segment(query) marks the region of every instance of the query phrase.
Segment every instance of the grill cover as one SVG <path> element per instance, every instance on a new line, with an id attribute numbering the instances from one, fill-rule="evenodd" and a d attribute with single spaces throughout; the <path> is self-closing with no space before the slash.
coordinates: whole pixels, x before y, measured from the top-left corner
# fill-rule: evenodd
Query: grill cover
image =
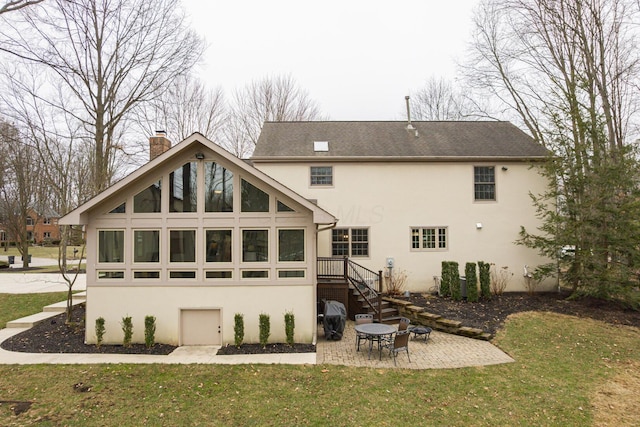
<path id="1" fill-rule="evenodd" d="M 324 301 L 324 309 L 323 324 L 325 336 L 327 340 L 341 340 L 343 335 L 347 316 L 345 306 L 341 302 L 332 300 Z"/>

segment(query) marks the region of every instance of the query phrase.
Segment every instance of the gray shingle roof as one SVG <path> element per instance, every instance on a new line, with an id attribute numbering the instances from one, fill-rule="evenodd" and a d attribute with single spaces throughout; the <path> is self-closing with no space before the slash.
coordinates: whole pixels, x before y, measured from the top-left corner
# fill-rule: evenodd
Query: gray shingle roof
<path id="1" fill-rule="evenodd" d="M 417 138 L 414 131 L 407 131 L 407 121 L 376 121 L 372 122 L 330 121 L 316 121 L 312 122 L 265 122 L 253 155 L 252 160 L 318 159 L 328 157 L 334 160 L 342 158 L 383 158 L 387 160 L 412 158 L 425 160 L 450 159 L 498 159 L 529 160 L 546 158 L 547 152 L 543 147 L 511 123 L 498 121 L 425 121 L 412 122 L 418 133 Z M 328 141 L 329 148 L 328 152 L 314 152 L 314 141 Z"/>

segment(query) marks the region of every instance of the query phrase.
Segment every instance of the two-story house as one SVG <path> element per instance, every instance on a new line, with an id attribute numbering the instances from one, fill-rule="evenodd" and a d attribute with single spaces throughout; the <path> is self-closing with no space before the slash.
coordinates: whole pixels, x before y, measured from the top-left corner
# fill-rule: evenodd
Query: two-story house
<path id="1" fill-rule="evenodd" d="M 383 270 L 387 274 L 407 273 L 407 290 L 427 292 L 434 289 L 443 261 L 457 261 L 463 276 L 466 262 L 482 261 L 495 264 L 496 271 L 507 278 L 507 291 L 525 291 L 524 265 L 531 271 L 538 265 L 548 262 L 531 249 L 515 244 L 522 226 L 534 231 L 540 224 L 529 195 L 545 191 L 548 182 L 539 172 L 539 165 L 547 159 L 547 151 L 511 123 L 494 121 L 458 122 L 407 122 L 397 121 L 363 122 L 322 121 L 318 122 L 265 122 L 252 159 L 254 166 L 307 198 L 316 200 L 340 219 L 336 227 L 321 233 L 318 238 L 318 255 L 328 257 L 348 256 L 374 271 Z M 551 280 L 539 284 L 538 290 L 550 289 L 555 283 Z"/>

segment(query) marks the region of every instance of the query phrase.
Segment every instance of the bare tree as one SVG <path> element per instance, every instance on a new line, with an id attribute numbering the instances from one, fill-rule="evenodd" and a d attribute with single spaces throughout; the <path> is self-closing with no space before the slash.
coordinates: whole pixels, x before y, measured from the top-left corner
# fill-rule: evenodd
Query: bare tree
<path id="1" fill-rule="evenodd" d="M 0 145 L 2 152 L 2 179 L 0 183 L 0 211 L 3 225 L 8 233 L 16 242 L 17 248 L 22 257 L 24 269 L 29 266 L 29 246 L 31 239 L 27 231 L 27 221 L 30 217 L 36 224 L 41 214 L 46 210 L 47 192 L 42 184 L 41 165 L 34 148 L 25 143 L 24 139 L 16 127 L 0 120 Z"/>
<path id="2" fill-rule="evenodd" d="M 39 191 L 47 193 L 45 209 L 51 209 L 59 213 L 68 212 L 90 197 L 83 185 L 90 180 L 90 160 L 92 154 L 79 136 L 82 132 L 81 125 L 74 120 L 65 120 L 68 116 L 57 109 L 41 103 L 39 97 L 38 80 L 34 75 L 28 91 L 10 84 L 0 95 L 0 99 L 10 106 L 11 118 L 22 125 L 22 140 L 31 148 L 31 155 L 35 156 L 41 166 L 38 171 L 33 171 L 39 175 Z M 77 280 L 84 253 L 84 245 L 82 245 L 81 254 L 73 268 L 68 268 L 67 249 L 74 230 L 68 226 L 62 226 L 58 255 L 59 270 L 68 287 L 67 304 L 67 321 L 71 320 L 73 286 Z M 16 80 L 10 82 L 26 85 L 27 79 Z"/>
<path id="3" fill-rule="evenodd" d="M 474 54 L 466 70 L 468 79 L 487 95 L 496 97 L 516 113 L 530 134 L 553 153 L 544 173 L 551 180 L 548 192 L 533 198 L 544 224 L 538 234 L 523 229 L 521 243 L 534 247 L 550 257 L 556 257 L 560 245 L 576 245 L 576 256 L 570 260 L 567 273 L 562 276 L 573 284 L 574 290 L 609 297 L 627 293 L 634 268 L 640 261 L 636 242 L 640 237 L 640 230 L 632 219 L 639 215 L 637 177 L 640 169 L 628 130 L 637 118 L 640 57 L 638 47 L 638 5 L 630 0 L 485 0 L 476 17 L 476 30 L 473 47 Z M 556 270 L 551 264 L 546 271 Z"/>
<path id="4" fill-rule="evenodd" d="M 241 157 L 248 156 L 252 153 L 265 121 L 304 121 L 320 119 L 321 115 L 320 109 L 316 102 L 310 99 L 306 91 L 299 88 L 291 76 L 278 76 L 276 77 L 267 77 L 251 83 L 242 89 L 235 92 L 228 122 L 233 127 L 224 131 L 227 138 L 224 145 L 233 152 L 237 153 Z"/>
<path id="5" fill-rule="evenodd" d="M 214 142 L 220 142 L 222 130 L 226 116 L 226 108 L 223 90 L 219 87 L 210 90 L 200 81 L 188 75 L 177 77 L 168 88 L 164 95 L 141 107 L 138 112 L 136 122 L 144 136 L 141 140 L 145 140 L 157 130 L 165 130 L 170 141 L 179 142 L 195 132 L 199 132 Z M 147 150 L 149 146 L 145 144 L 143 149 Z"/>
<path id="6" fill-rule="evenodd" d="M 156 99 L 164 93 L 173 79 L 189 70 L 200 59 L 204 46 L 202 40 L 185 26 L 184 16 L 173 1 L 116 0 L 105 2 L 94 0 L 54 0 L 30 7 L 28 13 L 20 12 L 21 20 L 3 20 L 0 31 L 4 40 L 0 50 L 12 55 L 15 61 L 35 64 L 49 80 L 49 89 L 38 94 L 42 103 L 58 109 L 81 125 L 84 134 L 81 138 L 92 147 L 92 176 L 87 186 L 93 195 L 109 185 L 114 174 L 114 158 L 119 154 L 126 154 L 126 142 L 123 136 L 126 124 L 133 110 L 142 103 Z M 63 88 L 65 95 L 60 100 L 55 88 Z M 14 70 L 8 75 L 19 76 Z"/>
<path id="7" fill-rule="evenodd" d="M 471 109 L 469 103 L 465 98 L 462 92 L 455 89 L 451 82 L 442 78 L 431 77 L 427 81 L 424 86 L 411 95 L 411 109 L 412 119 L 419 120 L 461 120 L 468 119 L 471 115 Z"/>
<path id="8" fill-rule="evenodd" d="M 0 14 L 6 13 L 19 10 L 28 6 L 33 5 L 40 3 L 45 0 L 14 0 L 10 1 L 7 1 L 0 5 Z"/>

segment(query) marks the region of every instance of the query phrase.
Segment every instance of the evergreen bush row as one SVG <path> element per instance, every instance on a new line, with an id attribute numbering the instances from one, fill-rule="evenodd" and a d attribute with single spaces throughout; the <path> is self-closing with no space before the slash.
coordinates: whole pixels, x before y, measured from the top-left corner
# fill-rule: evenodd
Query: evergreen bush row
<path id="1" fill-rule="evenodd" d="M 268 339 L 270 335 L 270 316 L 262 312 L 259 316 L 259 342 L 264 348 L 268 342 Z M 242 345 L 244 338 L 244 315 L 240 313 L 236 313 L 234 317 L 234 342 L 237 347 Z M 291 311 L 285 313 L 284 317 L 286 337 L 286 341 L 288 345 L 293 346 L 294 342 L 295 316 Z"/>
<path id="2" fill-rule="evenodd" d="M 466 262 L 465 267 L 466 293 L 467 302 L 477 302 L 480 298 L 487 299 L 491 299 L 491 289 L 490 264 L 479 260 L 477 264 L 472 262 Z M 457 301 L 462 299 L 462 295 L 461 288 L 458 262 L 452 261 L 442 261 L 440 288 L 440 295 L 444 297 L 449 297 Z M 480 287 L 478 290 L 478 283 Z"/>
<path id="3" fill-rule="evenodd" d="M 156 320 L 155 316 L 145 316 L 145 344 L 147 348 L 151 348 L 155 343 Z M 133 334 L 133 324 L 131 316 L 126 316 L 121 319 L 121 323 L 120 323 L 123 333 L 123 347 L 130 347 Z M 106 329 L 105 324 L 105 320 L 102 316 L 95 320 L 95 324 L 96 346 L 99 347 L 102 345 Z"/>

